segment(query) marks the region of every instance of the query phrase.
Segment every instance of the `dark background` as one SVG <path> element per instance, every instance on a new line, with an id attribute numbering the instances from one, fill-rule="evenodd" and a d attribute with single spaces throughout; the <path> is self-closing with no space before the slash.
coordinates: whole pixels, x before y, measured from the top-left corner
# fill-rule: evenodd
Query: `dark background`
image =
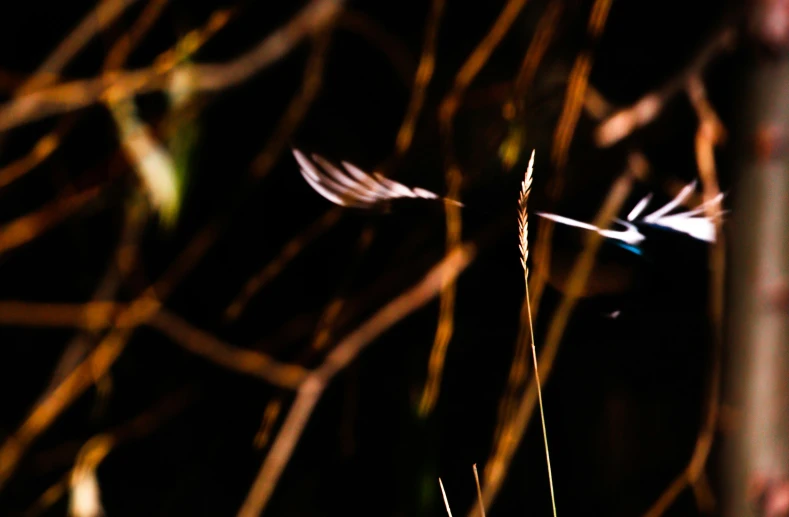
<path id="1" fill-rule="evenodd" d="M 491 237 L 475 262 L 459 279 L 454 329 L 438 406 L 426 420 L 415 413 L 438 317 L 437 299 L 396 325 L 335 380 L 322 399 L 279 484 L 266 515 L 443 515 L 436 477 L 442 476 L 455 513 L 462 516 L 476 496 L 471 465 L 487 459 L 516 337 L 523 284 L 517 249 L 517 197 L 528 150 L 511 170 L 504 170 L 496 151 L 510 129 L 488 87 L 513 79 L 546 1 L 531 2 L 472 85 L 468 97 L 482 100 L 460 110 L 456 125 L 456 149 L 464 171 L 464 238 Z M 203 224 L 221 217 L 221 237 L 165 305 L 175 314 L 233 344 L 261 349 L 284 361 L 302 360 L 327 303 L 337 295 L 348 299 L 332 332 L 331 346 L 427 271 L 444 252 L 444 216 L 440 207 L 416 204 L 383 215 L 347 209 L 333 228 L 313 241 L 251 302 L 237 323 L 224 323 L 221 313 L 249 277 L 280 253 L 281 248 L 332 207 L 305 184 L 291 155 L 284 151 L 267 178 L 249 187 L 248 166 L 275 130 L 277 120 L 300 83 L 310 45 L 305 45 L 235 88 L 204 96 L 183 206 L 176 228 L 167 231 L 152 217 L 142 236 L 138 266 L 118 291 L 118 300 L 130 300 L 155 280 Z M 636 272 L 626 289 L 583 299 L 573 314 L 544 394 L 558 508 L 561 514 L 637 515 L 644 512 L 685 465 L 693 448 L 702 413 L 709 360 L 706 246 L 682 237 L 660 241 L 644 258 L 604 247 L 607 264 Z M 237 511 L 268 449 L 257 450 L 252 443 L 268 400 L 283 393 L 260 381 L 230 372 L 175 346 L 157 331 L 141 326 L 111 372 L 111 392 L 104 398 L 89 390 L 33 446 L 0 496 L 0 515 L 20 515 L 72 466 L 78 446 L 96 433 L 121 426 L 165 400 L 153 428 L 118 445 L 97 470 L 107 515 L 232 515 Z M 75 188 L 111 182 L 99 200 L 32 242 L 0 255 L 0 299 L 76 303 L 89 300 L 110 259 L 120 233 L 125 205 L 138 187 L 130 168 L 111 165 L 119 147 L 114 125 L 105 108 L 95 106 L 70 114 L 74 123 L 55 155 L 0 192 L 0 221 L 12 221 Z M 591 2 L 568 1 L 553 43 L 526 98 L 524 147 L 537 153 L 532 207 L 590 221 L 631 150 L 641 150 L 652 164 L 650 180 L 636 187 L 628 207 L 650 190 L 666 202 L 666 182 L 696 179 L 693 143 L 697 119 L 685 95 L 676 95 L 656 122 L 609 150 L 595 149 L 591 134 L 596 123 L 583 114 L 571 149 L 562 198 L 549 199 L 551 141 L 575 55 L 588 43 L 585 29 Z M 322 90 L 291 141 L 293 145 L 371 170 L 389 157 L 409 98 L 410 84 L 374 42 L 340 25 L 332 34 Z M 614 105 L 624 107 L 677 74 L 729 14 L 723 1 L 615 1 L 595 56 L 590 82 Z M 411 150 L 390 174 L 404 183 L 445 193 L 436 109 L 458 69 L 500 12 L 504 2 L 448 2 L 439 34 L 436 71 Z M 0 438 L 13 433 L 46 386 L 72 330 L 1 327 L 0 338 Z M 0 70 L 23 77 L 30 74 L 94 3 L 30 1 L 0 7 Z M 540 427 L 533 419 L 491 515 L 549 514 L 550 503 Z M 238 15 L 193 58 L 198 62 L 225 62 L 255 44 L 300 9 L 300 2 L 241 2 Z M 429 2 L 359 2 L 348 4 L 393 37 L 412 73 L 419 57 Z M 127 68 L 141 68 L 225 3 L 174 1 L 130 57 Z M 735 117 L 739 51 L 715 60 L 704 75 L 711 100 L 729 130 Z M 108 48 L 146 5 L 142 1 L 84 49 L 64 72 L 68 79 L 97 75 Z M 63 117 L 51 117 L 2 134 L 0 166 L 20 157 Z M 162 94 L 137 97 L 141 118 L 160 121 L 167 108 Z M 561 294 L 549 286 L 535 326 L 538 345 Z M 583 242 L 573 231 L 558 231 L 554 254 L 572 258 Z M 669 514 L 697 515 L 692 494 L 686 490 Z M 725 146 L 720 155 L 722 189 L 732 188 Z M 356 252 L 360 233 L 375 231 L 369 250 Z M 43 514 L 64 515 L 66 496 Z M 531 235 L 539 233 L 539 220 L 532 218 Z M 320 353 L 304 364 L 318 365 Z"/>

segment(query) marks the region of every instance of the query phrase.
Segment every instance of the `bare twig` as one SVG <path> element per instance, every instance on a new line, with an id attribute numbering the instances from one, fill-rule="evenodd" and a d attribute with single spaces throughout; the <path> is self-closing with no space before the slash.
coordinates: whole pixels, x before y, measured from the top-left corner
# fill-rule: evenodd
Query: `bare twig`
<path id="1" fill-rule="evenodd" d="M 562 176 L 575 129 L 579 119 L 585 96 L 593 60 L 593 56 L 591 50 L 584 50 L 578 56 L 570 73 L 563 109 L 554 133 L 554 140 L 551 157 L 558 171 L 554 179 L 554 189 L 557 194 L 562 188 Z M 611 5 L 611 0 L 595 0 L 589 18 L 587 32 L 592 43 L 596 43 L 603 31 Z"/>
<path id="2" fill-rule="evenodd" d="M 419 415 L 424 416 L 428 415 L 435 406 L 440 390 L 441 381 L 446 354 L 454 329 L 454 313 L 456 290 L 455 282 L 448 280 L 442 288 L 439 304 L 439 319 L 428 362 L 428 375 L 422 392 L 417 410 Z M 449 251 L 461 241 L 461 220 L 460 207 L 447 203 L 445 207 L 447 232 L 446 237 L 446 247 Z M 448 197 L 455 200 L 459 199 L 459 191 L 461 180 L 460 168 L 451 164 L 447 171 L 447 180 L 449 184 Z"/>
<path id="3" fill-rule="evenodd" d="M 156 313 L 150 315 L 145 323 L 171 339 L 178 345 L 195 354 L 205 357 L 220 366 L 248 375 L 259 377 L 276 386 L 291 390 L 296 389 L 307 374 L 307 370 L 300 366 L 280 363 L 263 353 L 230 345 L 210 334 L 197 328 L 162 307 Z M 93 301 L 82 304 L 25 302 L 19 301 L 0 301 L 0 325 L 13 325 L 37 327 L 54 327 L 77 328 L 93 331 L 102 330 L 111 326 L 123 330 L 133 329 L 142 323 L 136 320 L 122 317 L 130 308 L 125 304 L 107 301 Z"/>
<path id="4" fill-rule="evenodd" d="M 557 198 L 563 188 L 563 180 L 570 147 L 586 96 L 593 59 L 592 47 L 602 35 L 611 5 L 611 0 L 594 0 L 587 24 L 587 35 L 590 41 L 590 49 L 582 51 L 577 57 L 569 76 L 562 112 L 555 128 L 551 154 L 556 170 L 549 193 L 552 197 Z M 531 294 L 531 309 L 535 317 L 539 310 L 543 293 L 550 274 L 551 244 L 554 225 L 552 221 L 544 221 L 535 246 L 535 270 L 529 287 Z"/>
<path id="5" fill-rule="evenodd" d="M 703 479 L 703 469 L 710 451 L 719 417 L 723 353 L 726 261 L 726 239 L 721 227 L 722 223 L 720 216 L 722 212 L 720 204 L 716 206 L 709 202 L 719 197 L 720 192 L 714 154 L 714 147 L 721 144 L 725 136 L 725 130 L 705 96 L 703 86 L 700 81 L 691 81 L 689 88 L 701 88 L 701 93 L 696 103 L 700 121 L 696 139 L 696 148 L 697 164 L 702 184 L 707 217 L 716 222 L 716 239 L 709 251 L 710 274 L 709 311 L 713 341 L 712 368 L 710 373 L 706 416 L 698 438 L 696 448 L 688 466 L 688 479 L 694 487 Z M 700 507 L 702 502 L 698 499 Z"/>
<path id="6" fill-rule="evenodd" d="M 333 332 L 343 308 L 347 305 L 347 299 L 338 293 L 326 304 L 315 328 L 310 345 L 295 362 L 299 364 L 310 364 L 316 355 L 325 349 L 331 342 Z M 281 393 L 271 399 L 268 403 L 264 413 L 260 428 L 255 438 L 255 445 L 260 449 L 268 442 L 274 422 L 279 415 L 285 393 Z M 375 232 L 373 226 L 368 226 L 360 234 L 354 254 L 355 260 L 350 261 L 346 267 L 347 272 L 342 283 L 348 283 L 357 269 L 359 261 L 372 242 Z"/>
<path id="7" fill-rule="evenodd" d="M 27 173 L 47 159 L 60 145 L 65 135 L 73 125 L 72 118 L 65 118 L 56 129 L 40 138 L 29 153 L 0 169 L 0 188 L 9 184 Z M 126 58 L 161 12 L 168 0 L 152 0 L 146 7 L 135 25 L 128 33 L 123 35 L 110 50 L 105 61 L 105 70 L 113 70 L 121 67 Z M 51 71 L 49 73 L 32 77 L 24 87 L 25 91 L 45 87 L 57 78 L 57 74 Z M 110 9 L 113 18 L 122 12 L 116 10 L 125 3 L 112 0 L 101 4 L 110 4 L 102 9 Z M 97 16 L 98 7 L 79 27 L 93 28 L 88 21 Z M 105 28 L 112 20 L 103 18 L 99 20 L 97 29 Z M 137 0 L 126 0 L 127 6 Z M 22 86 L 19 93 L 24 93 Z"/>
<path id="8" fill-rule="evenodd" d="M 0 107 L 0 132 L 48 116 L 83 108 L 106 99 L 120 99 L 165 88 L 169 83 L 176 61 L 162 58 L 154 67 L 123 73 L 112 74 L 91 79 L 74 81 L 35 91 L 17 98 Z M 331 23 L 341 7 L 343 0 L 312 0 L 308 5 L 281 28 L 273 32 L 249 52 L 226 64 L 210 64 L 194 65 L 190 70 L 194 91 L 217 91 L 237 84 L 282 58 L 304 38 Z"/>
<path id="9" fill-rule="evenodd" d="M 248 280 L 240 292 L 229 305 L 225 311 L 225 318 L 230 321 L 236 320 L 241 314 L 248 303 L 259 291 L 281 272 L 288 263 L 294 258 L 309 244 L 337 222 L 342 214 L 342 208 L 335 207 L 326 212 L 323 216 L 311 224 L 306 230 L 295 237 L 284 246 L 276 258 L 270 262 L 256 274 Z"/>
<path id="10" fill-rule="evenodd" d="M 24 95 L 41 88 L 48 86 L 57 80 L 62 70 L 91 39 L 103 29 L 108 26 L 130 6 L 137 2 L 137 0 L 102 0 L 61 43 L 45 60 L 38 68 L 31 78 L 24 83 L 17 91 L 17 95 Z"/>
<path id="11" fill-rule="evenodd" d="M 0 253 L 16 248 L 33 240 L 43 233 L 60 223 L 67 217 L 71 215 L 92 201 L 100 194 L 102 187 L 97 186 L 86 189 L 78 193 L 55 201 L 34 212 L 20 217 L 0 227 Z"/>
<path id="12" fill-rule="evenodd" d="M 150 319 L 160 308 L 161 300 L 166 299 L 175 287 L 194 266 L 210 244 L 214 241 L 217 231 L 214 226 L 209 226 L 195 237 L 157 282 L 144 291 L 141 295 L 127 306 L 117 317 L 117 325 L 77 367 L 41 401 L 36 404 L 18 430 L 0 445 L 0 488 L 6 483 L 26 450 L 39 435 L 52 424 L 56 418 L 92 385 L 95 380 L 102 377 L 116 361 L 125 348 L 134 328 Z"/>
<path id="13" fill-rule="evenodd" d="M 328 355 L 322 365 L 309 374 L 298 390 L 296 398 L 238 514 L 239 517 L 258 517 L 264 509 L 272 494 L 282 473 L 290 458 L 312 412 L 329 382 L 352 361 L 377 337 L 403 318 L 421 307 L 438 294 L 445 282 L 453 279 L 469 265 L 475 254 L 475 247 L 469 243 L 452 251 L 415 286 L 395 298 L 339 343 Z"/>
<path id="14" fill-rule="evenodd" d="M 53 154 L 60 144 L 64 136 L 73 125 L 73 120 L 70 118 L 65 118 L 56 128 L 39 139 L 28 154 L 11 162 L 0 169 L 0 188 L 4 187 L 25 175 Z"/>
<path id="15" fill-rule="evenodd" d="M 261 179 L 269 172 L 306 113 L 310 105 L 315 98 L 321 86 L 326 54 L 329 42 L 329 33 L 327 29 L 316 41 L 305 68 L 302 89 L 291 101 L 274 132 L 261 153 L 253 161 L 250 168 L 250 175 L 255 179 Z M 234 321 L 240 316 L 250 299 L 272 279 L 278 275 L 287 263 L 300 253 L 304 247 L 331 227 L 339 220 L 341 213 L 339 207 L 331 210 L 315 222 L 303 233 L 294 238 L 284 247 L 279 256 L 246 282 L 242 289 L 225 310 L 225 320 Z"/>
<path id="16" fill-rule="evenodd" d="M 138 195 L 128 201 L 125 213 L 124 227 L 115 250 L 106 271 L 96 287 L 91 300 L 86 306 L 85 316 L 88 322 L 92 321 L 98 328 L 84 329 L 67 344 L 53 372 L 50 384 L 43 396 L 45 396 L 71 372 L 81 361 L 98 340 L 100 331 L 109 326 L 121 308 L 122 304 L 115 304 L 113 312 L 97 310 L 98 314 L 91 313 L 90 302 L 103 303 L 110 305 L 122 283 L 133 267 L 136 259 L 137 249 L 148 215 L 145 204 Z M 75 325 L 78 329 L 81 325 Z"/>
<path id="17" fill-rule="evenodd" d="M 82 445 L 78 444 L 57 447 L 56 455 L 65 456 L 60 450 L 66 448 L 70 459 L 76 454 L 80 454 L 89 447 L 100 445 L 107 447 L 106 452 L 126 442 L 146 436 L 151 434 L 167 420 L 179 413 L 193 401 L 195 395 L 188 389 L 183 389 L 168 394 L 142 413 L 116 427 L 96 435 Z M 48 488 L 28 510 L 24 513 L 24 517 L 35 517 L 40 515 L 57 502 L 66 492 L 72 472 L 70 471 Z M 38 455 L 47 459 L 47 464 L 51 464 L 52 450 Z"/>
<path id="18" fill-rule="evenodd" d="M 660 112 L 667 101 L 684 88 L 691 77 L 702 73 L 707 66 L 724 50 L 731 47 L 737 34 L 732 27 L 726 27 L 714 35 L 710 40 L 678 75 L 656 90 L 647 94 L 630 107 L 616 111 L 602 122 L 595 130 L 595 139 L 598 146 L 608 148 L 638 129 L 652 122 Z"/>
<path id="19" fill-rule="evenodd" d="M 271 399 L 266 405 L 260 427 L 254 439 L 254 446 L 259 449 L 261 449 L 267 445 L 269 441 L 275 424 L 281 411 L 283 398 L 280 395 Z"/>
<path id="20" fill-rule="evenodd" d="M 160 307 L 160 303 L 214 242 L 218 233 L 217 223 L 211 223 L 201 230 L 171 267 L 159 281 L 125 309 L 118 317 L 118 325 L 96 348 L 46 399 L 36 406 L 30 416 L 18 431 L 0 447 L 0 485 L 4 484 L 16 466 L 24 451 L 37 436 L 97 378 L 100 378 L 117 359 L 127 343 L 133 329 L 153 317 Z M 270 53 L 263 53 L 262 58 L 270 57 Z M 285 50 L 269 48 L 268 52 Z"/>
<path id="21" fill-rule="evenodd" d="M 261 153 L 253 160 L 250 171 L 253 176 L 258 179 L 265 177 L 271 169 L 301 122 L 315 99 L 322 86 L 325 64 L 325 58 L 331 41 L 331 23 L 314 38 L 313 48 L 305 66 L 301 90 L 293 97 Z"/>
<path id="22" fill-rule="evenodd" d="M 451 90 L 442 101 L 439 110 L 439 121 L 445 158 L 445 175 L 450 199 L 459 200 L 460 189 L 462 181 L 462 172 L 454 157 L 453 142 L 453 126 L 455 114 L 466 90 L 510 28 L 526 3 L 526 0 L 508 0 L 504 7 L 488 32 L 465 61 L 456 75 Z M 418 407 L 418 413 L 423 416 L 431 412 L 438 397 L 446 352 L 454 330 L 454 312 L 456 289 L 454 282 L 447 282 L 442 289 L 439 311 L 439 320 L 428 364 L 428 375 Z M 445 203 L 446 223 L 446 249 L 451 250 L 459 244 L 462 231 L 462 220 L 459 206 Z"/>
<path id="23" fill-rule="evenodd" d="M 347 8 L 337 17 L 337 28 L 353 32 L 366 39 L 383 53 L 389 60 L 403 85 L 410 86 L 413 82 L 417 65 L 407 46 L 378 21 L 359 11 Z"/>
<path id="24" fill-rule="evenodd" d="M 54 420 L 58 416 L 99 377 L 103 375 L 115 361 L 123 350 L 130 333 L 128 329 L 112 331 L 81 364 L 77 366 L 50 394 L 37 404 L 17 431 L 0 446 L 0 486 L 4 485 L 16 467 L 23 454 L 32 443 Z M 131 305 L 124 315 L 133 318 L 143 317 L 154 310 L 155 304 L 148 297 Z"/>
<path id="25" fill-rule="evenodd" d="M 111 48 L 105 59 L 104 66 L 104 70 L 116 70 L 121 68 L 130 54 L 144 36 L 151 28 L 162 13 L 169 0 L 150 0 L 130 30 L 122 35 Z"/>
<path id="26" fill-rule="evenodd" d="M 42 327 L 61 327 L 76 328 L 86 330 L 103 330 L 112 324 L 112 315 L 125 308 L 125 304 L 108 301 L 95 301 L 82 304 L 70 304 L 31 302 L 5 300 L 0 302 L 0 325 L 8 325 Z"/>
<path id="27" fill-rule="evenodd" d="M 413 138 L 414 129 L 425 99 L 427 88 L 432 77 L 435 66 L 435 58 L 437 42 L 437 36 L 446 0 L 432 0 L 429 16 L 425 26 L 425 35 L 419 63 L 414 79 L 411 95 L 405 117 L 397 134 L 395 152 L 399 156 L 403 155 L 410 146 Z"/>
<path id="28" fill-rule="evenodd" d="M 70 117 L 62 121 L 55 130 L 41 137 L 29 153 L 0 169 L 0 187 L 4 187 L 26 174 L 45 160 L 59 147 L 65 135 L 73 125 L 73 121 Z M 105 72 L 120 68 L 128 55 L 139 41 L 159 14 L 167 0 L 152 0 L 143 12 L 134 27 L 117 42 L 111 49 L 105 61 Z M 179 46 L 184 46 L 183 41 L 188 41 L 192 52 L 196 51 L 209 35 L 217 31 L 226 22 L 227 16 L 226 11 L 217 11 L 202 31 L 194 31 L 179 42 Z M 32 89 L 46 87 L 51 81 L 32 77 L 30 83 Z M 174 52 L 165 52 L 159 59 L 167 59 Z M 114 0 L 106 3 L 119 4 Z M 107 24 L 103 24 L 98 28 L 103 28 Z M 56 78 L 53 74 L 47 77 Z M 176 61 L 172 57 L 169 61 Z"/>
<path id="29" fill-rule="evenodd" d="M 134 258 L 136 246 L 146 215 L 140 212 L 145 209 L 141 203 L 134 202 L 127 210 L 127 227 L 116 251 L 114 259 L 96 291 L 94 300 L 98 301 L 112 298 L 111 294 L 117 290 L 121 279 L 128 271 Z M 152 0 L 143 11 L 134 26 L 115 43 L 108 53 L 104 66 L 105 70 L 111 71 L 122 66 L 128 56 L 161 13 L 167 0 Z M 61 140 L 62 135 L 71 127 L 71 118 L 64 120 L 56 130 L 39 140 L 30 155 L 15 162 L 0 171 L 0 187 L 24 174 L 54 151 Z M 207 39 L 226 24 L 232 11 L 218 10 L 212 14 L 207 24 L 201 29 L 192 31 L 177 44 L 175 48 L 193 52 L 197 51 Z M 81 361 L 88 350 L 90 336 L 80 335 L 69 343 L 62 355 L 53 377 L 53 383 L 58 383 Z M 175 54 L 173 50 L 160 55 L 159 59 L 165 59 Z M 174 57 L 170 61 L 177 61 Z"/>
<path id="30" fill-rule="evenodd" d="M 299 42 L 306 36 L 316 32 L 333 23 L 345 0 L 312 0 L 285 25 L 268 36 L 250 51 L 226 64 L 210 64 L 198 65 L 195 70 L 195 85 L 198 90 L 215 91 L 239 84 L 254 74 L 282 58 Z"/>
<path id="31" fill-rule="evenodd" d="M 492 53 L 509 30 L 526 3 L 526 0 L 508 0 L 501 12 L 486 35 L 475 48 L 457 73 L 451 90 L 441 103 L 440 112 L 440 119 L 444 125 L 451 125 L 455 114 L 466 90 L 487 61 Z"/>
<path id="32" fill-rule="evenodd" d="M 708 218 L 716 223 L 716 239 L 709 250 L 710 272 L 709 311 L 713 339 L 712 348 L 712 362 L 707 391 L 706 412 L 693 452 L 687 466 L 672 482 L 644 515 L 648 517 L 658 517 L 664 513 L 688 485 L 694 487 L 694 494 L 707 493 L 706 491 L 699 492 L 696 486 L 704 476 L 704 468 L 712 447 L 719 414 L 722 370 L 724 290 L 725 266 L 725 242 L 720 223 L 720 206 L 709 202 L 705 207 Z M 688 94 L 699 118 L 699 124 L 696 136 L 696 157 L 699 173 L 704 189 L 704 201 L 713 201 L 720 193 L 718 185 L 714 154 L 714 147 L 722 142 L 725 131 L 715 112 L 707 99 L 705 89 L 700 77 L 693 75 L 689 80 L 687 87 Z M 697 498 L 697 504 L 702 510 L 702 505 L 709 505 L 708 498 L 702 499 Z"/>
<path id="33" fill-rule="evenodd" d="M 202 356 L 216 364 L 225 368 L 248 375 L 258 377 L 276 386 L 292 390 L 298 388 L 307 375 L 307 370 L 300 366 L 281 363 L 263 353 L 230 345 L 220 340 L 214 336 L 191 325 L 181 318 L 161 308 L 157 313 L 150 318 L 149 325 L 158 330 L 170 338 L 176 343 L 192 353 Z"/>
<path id="34" fill-rule="evenodd" d="M 533 81 L 539 66 L 554 36 L 561 15 L 564 9 L 564 2 L 560 0 L 552 0 L 548 5 L 541 16 L 513 84 L 512 98 L 503 110 L 505 114 L 516 117 L 523 112 L 526 93 Z"/>

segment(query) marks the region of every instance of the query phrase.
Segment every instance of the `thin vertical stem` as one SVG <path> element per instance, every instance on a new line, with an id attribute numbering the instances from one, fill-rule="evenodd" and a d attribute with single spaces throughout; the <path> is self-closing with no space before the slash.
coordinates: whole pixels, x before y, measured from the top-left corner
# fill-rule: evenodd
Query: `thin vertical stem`
<path id="1" fill-rule="evenodd" d="M 528 310 L 529 332 L 530 330 L 532 356 L 534 365 L 534 370 L 542 428 L 544 443 L 552 506 L 553 516 L 557 516 L 555 497 L 547 434 L 547 429 L 545 421 L 544 410 L 541 390 L 541 386 L 538 369 L 538 364 L 533 329 L 533 325 L 529 298 L 528 281 L 528 270 L 525 270 L 524 277 L 526 289 L 526 301 Z"/>

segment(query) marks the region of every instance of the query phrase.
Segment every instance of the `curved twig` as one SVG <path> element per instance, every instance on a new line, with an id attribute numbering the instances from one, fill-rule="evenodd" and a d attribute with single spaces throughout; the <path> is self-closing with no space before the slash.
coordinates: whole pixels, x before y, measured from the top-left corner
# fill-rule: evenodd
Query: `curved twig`
<path id="1" fill-rule="evenodd" d="M 96 78 L 69 82 L 29 93 L 0 106 L 0 132 L 45 117 L 86 107 L 105 99 L 121 99 L 167 87 L 174 69 L 175 62 L 162 59 L 157 66 L 130 72 L 106 75 Z M 224 64 L 210 64 L 194 65 L 189 71 L 195 91 L 217 91 L 237 84 L 274 63 L 292 50 L 306 36 L 319 30 L 334 20 L 344 0 L 313 0 L 282 27 L 269 35 L 252 50 L 234 60 Z"/>
<path id="2" fill-rule="evenodd" d="M 339 343 L 328 355 L 322 365 L 309 374 L 300 387 L 295 400 L 239 512 L 237 517 L 259 517 L 270 498 L 296 446 L 316 405 L 333 377 L 349 364 L 377 337 L 403 318 L 423 306 L 437 294 L 446 281 L 454 280 L 473 260 L 475 253 L 475 246 L 468 244 L 452 251 L 416 285 L 395 298 Z"/>

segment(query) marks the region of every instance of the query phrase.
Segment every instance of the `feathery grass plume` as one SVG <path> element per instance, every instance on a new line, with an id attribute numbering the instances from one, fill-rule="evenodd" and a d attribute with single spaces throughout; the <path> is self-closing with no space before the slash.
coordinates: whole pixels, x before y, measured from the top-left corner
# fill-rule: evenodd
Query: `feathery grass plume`
<path id="1" fill-rule="evenodd" d="M 527 206 L 533 180 L 533 168 L 535 156 L 535 151 L 533 150 L 529 161 L 526 173 L 521 185 L 521 191 L 519 199 L 519 226 L 521 261 L 524 271 L 525 277 L 529 276 L 527 263 L 528 255 L 528 215 Z"/>
<path id="2" fill-rule="evenodd" d="M 544 442 L 553 514 L 556 517 L 557 513 L 548 444 L 542 396 L 539 375 L 530 304 L 528 285 L 528 268 L 527 264 L 528 254 L 528 200 L 531 188 L 535 151 L 533 151 L 521 187 L 521 191 L 519 199 L 519 225 L 521 261 L 524 272 L 525 289 L 525 300 L 527 305 L 528 321 L 534 370 Z"/>
<path id="3" fill-rule="evenodd" d="M 418 187 L 410 188 L 375 172 L 371 175 L 351 163 L 343 161 L 341 169 L 321 156 L 313 153 L 310 158 L 295 147 L 292 152 L 300 167 L 301 174 L 310 186 L 323 197 L 337 205 L 358 208 L 373 208 L 389 201 L 407 198 L 438 201 L 457 206 L 465 206 L 461 202 L 440 196 L 433 192 Z"/>

